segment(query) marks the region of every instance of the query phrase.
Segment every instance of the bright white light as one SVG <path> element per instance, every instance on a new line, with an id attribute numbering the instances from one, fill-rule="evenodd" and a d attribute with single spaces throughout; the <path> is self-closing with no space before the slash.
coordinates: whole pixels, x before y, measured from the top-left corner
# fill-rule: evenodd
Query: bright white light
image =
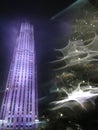
<path id="1" fill-rule="evenodd" d="M 78 52 L 78 50 L 75 50 L 75 52 Z"/>
<path id="2" fill-rule="evenodd" d="M 35 124 L 46 124 L 46 121 L 42 120 L 44 121 L 39 121 L 38 119 L 34 119 L 36 120 L 32 123 Z"/>
<path id="3" fill-rule="evenodd" d="M 0 125 L 8 122 L 7 121 L 7 120 L 0 120 Z"/>
<path id="4" fill-rule="evenodd" d="M 82 82 L 85 83 L 84 79 Z"/>
<path id="5" fill-rule="evenodd" d="M 35 122 L 39 122 L 39 120 L 37 119 L 35 119 Z"/>
<path id="6" fill-rule="evenodd" d="M 61 112 L 60 116 L 62 117 L 63 115 Z"/>
<path id="7" fill-rule="evenodd" d="M 55 107 L 52 108 L 52 110 L 56 110 L 63 107 L 67 107 L 71 108 L 68 106 L 68 102 L 73 101 L 74 101 L 80 104 L 81 107 L 86 110 L 85 106 L 83 105 L 86 101 L 90 100 L 93 105 L 94 105 L 94 100 L 93 102 L 92 97 L 93 99 L 97 97 L 98 95 L 98 88 L 97 87 L 93 88 L 90 86 L 89 85 L 87 89 L 87 86 L 86 88 L 82 90 L 80 87 L 81 83 L 79 83 L 77 88 L 71 93 L 68 94 L 67 92 L 67 94 L 68 96 L 61 100 L 52 102 L 54 105 L 55 103 Z"/>
<path id="8" fill-rule="evenodd" d="M 9 88 L 6 88 L 6 90 L 9 90 Z"/>
<path id="9" fill-rule="evenodd" d="M 68 45 L 66 47 L 59 50 L 57 51 L 60 51 L 63 55 L 64 57 L 58 60 L 51 62 L 53 63 L 57 63 L 63 61 L 67 62 L 66 63 L 66 65 L 62 67 L 54 69 L 57 70 L 61 70 L 71 66 L 76 65 L 82 63 L 88 63 L 92 61 L 98 61 L 98 59 L 93 57 L 97 56 L 96 57 L 98 56 L 98 51 L 95 49 L 97 49 L 96 46 L 97 46 L 94 42 L 94 41 L 98 40 L 98 35 L 96 36 L 95 36 L 94 40 L 89 45 L 85 46 L 83 45 L 82 41 L 75 41 L 71 42 L 69 41 Z M 79 59 L 79 55 L 82 55 L 85 54 L 84 57 L 80 58 Z M 88 49 L 89 46 L 90 49 L 92 46 L 94 50 Z M 95 45 L 93 47 L 93 42 Z M 75 60 L 72 59 L 75 57 Z M 79 48 L 79 51 L 78 49 L 75 48 Z M 67 52 L 66 54 L 64 53 Z M 78 50 L 78 52 L 76 51 Z"/>
<path id="10" fill-rule="evenodd" d="M 59 88 L 57 88 L 57 91 L 59 91 Z"/>

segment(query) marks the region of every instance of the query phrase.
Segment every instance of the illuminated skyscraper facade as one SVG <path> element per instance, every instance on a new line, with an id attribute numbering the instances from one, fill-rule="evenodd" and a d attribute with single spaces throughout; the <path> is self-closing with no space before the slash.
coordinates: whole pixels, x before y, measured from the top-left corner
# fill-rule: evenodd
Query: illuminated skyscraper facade
<path id="1" fill-rule="evenodd" d="M 16 40 L 16 44 L 12 60 L 8 76 L 5 92 L 4 97 L 1 108 L 0 117 L 0 118 L 2 121 L 1 130 L 10 130 L 10 129 L 14 130 L 18 129 L 19 130 L 21 129 L 26 130 L 30 130 L 34 128 L 34 123 L 37 118 L 37 110 L 36 93 L 37 95 L 36 89 L 37 91 L 36 84 L 36 73 L 35 56 L 34 37 L 34 31 L 33 26 L 26 22 L 25 22 L 21 24 L 20 29 L 19 35 L 17 39 Z"/>

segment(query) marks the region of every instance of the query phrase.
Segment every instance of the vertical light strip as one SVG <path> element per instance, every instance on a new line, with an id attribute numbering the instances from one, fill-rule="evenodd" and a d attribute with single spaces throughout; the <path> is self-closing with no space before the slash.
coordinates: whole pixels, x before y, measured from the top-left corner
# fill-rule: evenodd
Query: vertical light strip
<path id="1" fill-rule="evenodd" d="M 18 130 L 22 128 L 23 128 L 23 130 L 29 129 L 33 129 L 34 127 L 34 122 L 37 115 L 38 114 L 37 110 L 37 104 L 36 100 L 37 90 L 35 78 L 36 74 L 35 60 L 35 56 L 34 37 L 34 31 L 33 26 L 26 22 L 21 24 L 19 37 L 17 38 L 16 43 L 15 51 L 13 55 L 13 60 L 12 58 L 11 66 L 9 72 L 8 80 L 7 81 L 5 93 L 1 108 L 0 117 L 1 120 L 6 120 L 7 122 L 2 126 L 2 130 L 11 129 L 13 130 L 18 129 Z"/>

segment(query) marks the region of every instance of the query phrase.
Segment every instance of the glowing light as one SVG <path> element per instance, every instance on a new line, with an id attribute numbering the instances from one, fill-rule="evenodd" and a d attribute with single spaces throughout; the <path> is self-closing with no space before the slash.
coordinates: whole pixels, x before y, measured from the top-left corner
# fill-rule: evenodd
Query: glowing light
<path id="1" fill-rule="evenodd" d="M 35 122 L 39 122 L 39 120 L 37 119 L 35 119 Z"/>
<path id="2" fill-rule="evenodd" d="M 57 88 L 57 91 L 59 91 L 59 88 Z"/>
<path id="3" fill-rule="evenodd" d="M 82 82 L 85 83 L 84 79 Z"/>
<path id="4" fill-rule="evenodd" d="M 78 52 L 78 50 L 75 50 L 75 52 Z"/>
<path id="5" fill-rule="evenodd" d="M 6 90 L 9 90 L 9 88 L 6 88 Z"/>
<path id="6" fill-rule="evenodd" d="M 60 49 L 57 50 L 60 51 L 63 55 L 64 57 L 60 59 L 54 61 L 51 63 L 55 63 L 59 62 L 64 61 L 66 62 L 66 65 L 55 69 L 56 70 L 62 70 L 68 67 L 82 63 L 88 63 L 94 61 L 98 61 L 98 58 L 94 58 L 97 57 L 98 57 L 98 46 L 97 48 L 98 44 L 97 46 L 98 38 L 98 36 L 95 32 L 95 36 L 92 42 L 86 45 L 85 46 L 81 40 L 71 41 L 69 41 L 69 43 L 64 48 Z M 80 60 L 80 56 L 81 54 L 81 56 L 84 55 L 83 58 L 82 56 Z M 77 54 L 77 49 L 75 48 L 78 48 L 78 52 Z M 79 58 L 77 58 L 78 56 Z"/>
<path id="7" fill-rule="evenodd" d="M 37 94 L 37 89 L 35 79 L 35 73 L 36 69 L 35 64 L 35 51 L 34 34 L 33 36 L 34 32 L 33 26 L 26 22 L 25 22 L 21 24 L 19 34 L 16 41 L 15 52 L 14 51 L 13 58 L 11 64 L 11 69 L 9 70 L 9 74 L 6 87 L 6 90 L 8 90 L 9 88 L 8 88 L 10 85 L 10 89 L 11 90 L 7 91 L 5 91 L 5 93 L 2 106 L 1 105 L 0 119 L 2 119 L 10 121 L 11 124 L 12 122 L 12 128 L 13 126 L 15 130 L 18 127 L 20 129 L 21 125 L 22 125 L 24 130 L 26 126 L 22 124 L 27 124 L 27 122 L 24 123 L 25 118 L 28 117 L 28 125 L 29 123 L 30 125 L 30 120 L 37 122 L 39 121 L 37 117 L 38 114 L 36 98 Z M 4 130 L 8 129 L 7 128 L 8 121 L 7 124 L 4 124 L 3 129 Z M 22 121 L 20 115 L 22 115 Z M 19 118 L 17 122 L 17 117 Z M 9 129 L 11 129 L 10 127 L 9 125 Z M 18 126 L 16 124 L 18 123 Z M 30 126 L 33 127 L 33 125 Z M 31 114 L 32 112 L 32 116 Z"/>
<path id="8" fill-rule="evenodd" d="M 6 120 L 0 120 L 0 124 L 4 123 L 8 123 L 7 122 Z"/>
<path id="9" fill-rule="evenodd" d="M 32 123 L 35 124 L 39 124 L 37 125 L 42 124 L 44 124 L 45 126 L 46 122 L 47 121 L 42 120 L 44 121 L 41 121 L 37 119 L 34 119 L 36 120 Z"/>
<path id="10" fill-rule="evenodd" d="M 61 112 L 60 116 L 62 117 L 63 115 Z"/>
<path id="11" fill-rule="evenodd" d="M 95 27 L 95 25 L 92 26 Z"/>
<path id="12" fill-rule="evenodd" d="M 49 121 L 51 120 L 47 118 L 48 119 L 46 119 L 48 123 Z"/>
<path id="13" fill-rule="evenodd" d="M 68 102 L 73 101 L 77 102 L 82 108 L 86 110 L 85 106 L 82 104 L 84 103 L 89 100 L 90 100 L 93 105 L 94 105 L 94 101 L 92 101 L 92 98 L 96 98 L 98 95 L 98 88 L 96 87 L 94 88 L 90 86 L 91 87 L 87 86 L 89 87 L 87 88 L 82 89 L 84 90 L 80 89 L 81 82 L 80 84 L 79 82 L 78 86 L 72 93 L 68 93 L 67 91 L 66 95 L 67 93 L 67 97 L 64 98 L 64 99 L 57 101 L 52 102 L 52 104 L 56 105 L 50 110 L 55 110 L 59 109 L 63 107 L 69 107 L 70 109 L 70 104 L 69 106 Z M 96 90 L 96 94 L 95 92 Z"/>

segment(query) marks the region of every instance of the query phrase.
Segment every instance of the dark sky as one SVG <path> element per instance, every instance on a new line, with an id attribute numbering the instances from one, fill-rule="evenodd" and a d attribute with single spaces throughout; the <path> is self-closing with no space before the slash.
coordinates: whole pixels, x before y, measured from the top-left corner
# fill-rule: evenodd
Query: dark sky
<path id="1" fill-rule="evenodd" d="M 26 15 L 24 16 L 28 15 L 26 16 L 30 15 L 34 17 L 34 16 L 42 18 L 43 17 L 48 17 L 48 18 L 52 16 L 68 6 L 73 2 L 76 0 L 57 0 L 59 1 L 55 0 L 23 0 L 25 1 L 21 0 L 20 1 L 18 0 L 9 0 L 8 2 L 5 0 L 4 0 L 0 2 L 0 14 L 4 16 L 4 15 L 8 16 L 12 16 L 11 15 L 16 17 L 18 14 L 18 16 L 21 15 Z"/>
<path id="2" fill-rule="evenodd" d="M 35 38 L 36 48 L 37 58 L 38 78 L 38 85 L 42 84 L 51 80 L 51 72 L 50 74 L 51 68 L 49 64 L 48 65 L 49 60 L 51 60 L 53 56 L 54 55 L 52 50 L 53 50 L 55 46 L 55 42 L 53 46 L 53 42 L 51 41 L 57 32 L 56 31 L 57 25 L 56 25 L 50 20 L 52 16 L 53 16 L 62 10 L 66 8 L 74 2 L 76 0 L 19 0 L 21 1 L 15 0 L 8 0 L 10 1 L 2 0 L 4 1 L 0 1 L 0 89 L 1 93 L 3 92 L 2 90 L 4 89 L 6 81 L 9 68 L 13 52 L 14 46 L 14 40 L 15 34 L 13 37 L 14 26 L 18 27 L 19 19 L 21 22 L 23 18 L 28 18 L 33 22 L 35 30 Z"/>
<path id="3" fill-rule="evenodd" d="M 8 72 L 10 65 L 13 53 L 13 51 L 15 43 L 14 38 L 16 33 L 14 32 L 16 31 L 14 27 L 19 28 L 19 21 L 22 21 L 23 18 L 29 18 L 33 24 L 34 26 L 35 42 L 36 46 L 37 60 L 37 74 L 38 82 L 39 94 L 38 92 L 39 97 L 45 96 L 47 94 L 47 90 L 48 90 L 46 87 L 49 82 L 53 79 L 54 74 L 53 74 L 51 65 L 49 63 L 51 60 L 56 58 L 55 52 L 53 50 L 60 47 L 58 43 L 58 46 L 57 43 L 54 42 L 54 38 L 63 33 L 65 32 L 60 32 L 61 30 L 59 30 L 58 25 L 60 26 L 60 24 L 56 23 L 53 21 L 51 21 L 51 17 L 55 15 L 64 9 L 65 9 L 74 2 L 77 0 L 31 0 L 33 1 L 27 0 L 19 0 L 21 1 L 15 0 L 17 1 L 13 0 L 2 0 L 2 3 L 0 0 L 0 104 L 1 106 L 2 99 L 7 78 Z M 67 25 L 66 26 L 64 22 L 61 27 L 62 29 L 63 30 Z"/>

